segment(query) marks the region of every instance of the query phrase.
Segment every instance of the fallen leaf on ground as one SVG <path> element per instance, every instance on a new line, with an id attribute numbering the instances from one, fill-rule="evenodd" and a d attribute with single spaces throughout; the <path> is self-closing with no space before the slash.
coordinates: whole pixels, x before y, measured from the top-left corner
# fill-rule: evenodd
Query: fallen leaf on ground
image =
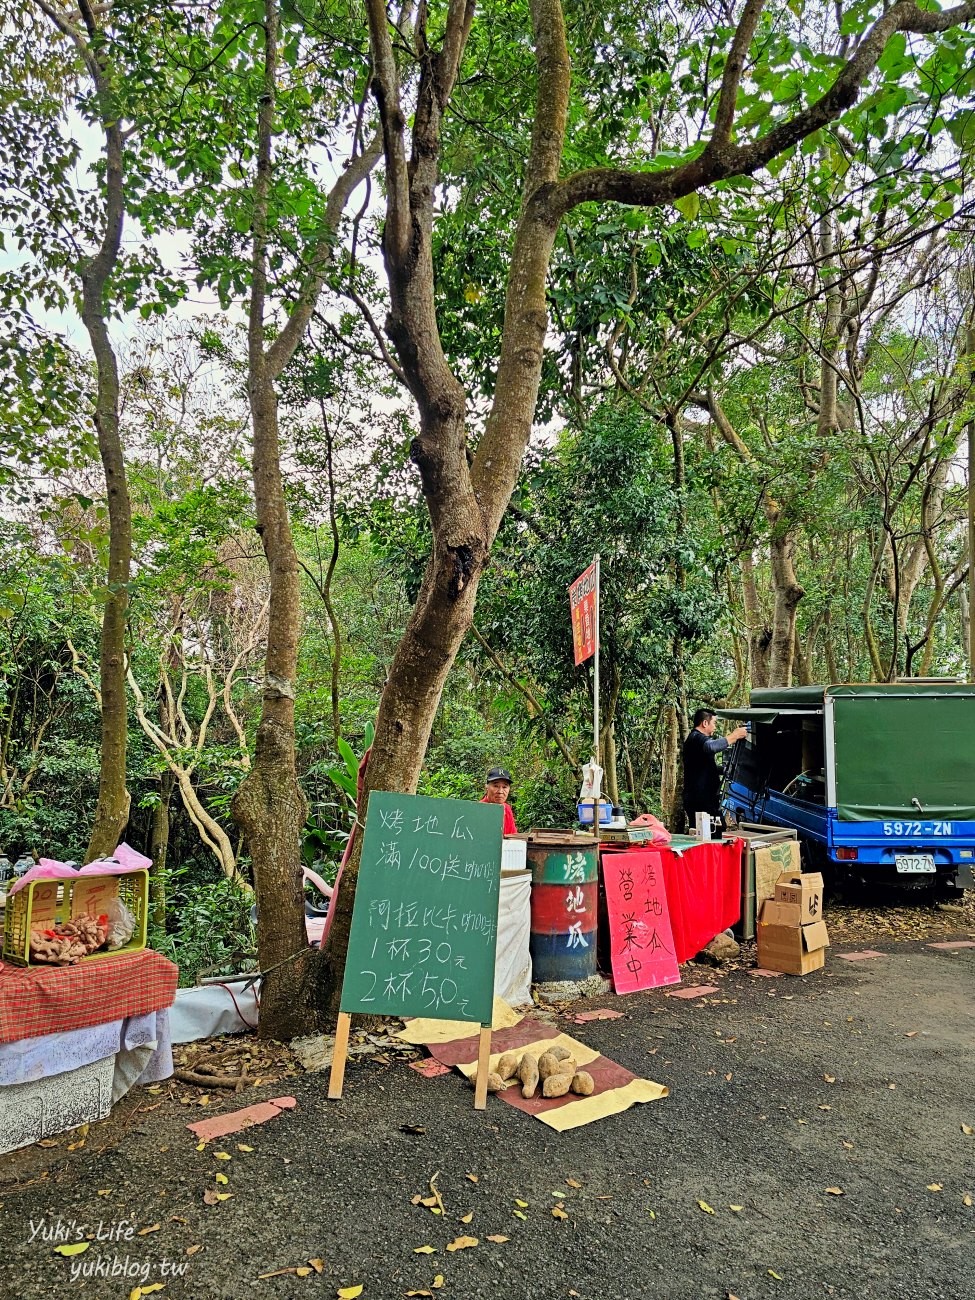
<path id="1" fill-rule="evenodd" d="M 262 1280 L 274 1277 L 293 1274 L 297 1271 L 295 1267 L 289 1267 L 258 1275 L 258 1280 Z"/>
<path id="2" fill-rule="evenodd" d="M 573 1188 L 578 1189 L 582 1188 L 582 1184 L 576 1180 L 572 1178 L 568 1178 L 565 1180 L 567 1185 Z"/>
<path id="3" fill-rule="evenodd" d="M 709 1204 L 702 1200 L 698 1200 L 697 1204 L 702 1211 L 711 1214 L 715 1213 L 714 1209 Z"/>
<path id="4" fill-rule="evenodd" d="M 460 1217 L 460 1223 L 467 1224 L 471 1223 L 474 1216 L 474 1211 L 470 1211 L 470 1212 Z"/>
<path id="5" fill-rule="evenodd" d="M 90 1243 L 86 1241 L 59 1245 L 54 1248 L 54 1252 L 67 1257 L 74 1256 L 82 1253 L 89 1249 Z"/>
<path id="6" fill-rule="evenodd" d="M 295 1269 L 296 1276 L 305 1277 L 312 1275 L 313 1269 L 307 1266 L 300 1266 Z"/>
<path id="7" fill-rule="evenodd" d="M 962 1199 L 963 1199 L 963 1204 L 967 1207 L 971 1207 L 974 1203 L 971 1194 L 965 1194 Z"/>
<path id="8" fill-rule="evenodd" d="M 845 1194 L 843 1189 L 839 1187 L 828 1187 L 824 1189 L 826 1193 L 836 1196 L 841 1196 Z"/>
<path id="9" fill-rule="evenodd" d="M 337 1296 L 342 1300 L 354 1300 L 363 1293 L 364 1285 L 352 1286 L 354 1287 L 340 1288 L 337 1292 Z"/>
<path id="10" fill-rule="evenodd" d="M 479 1182 L 479 1176 L 472 1173 L 468 1173 L 464 1176 L 466 1176 L 467 1180 L 475 1184 Z"/>
<path id="11" fill-rule="evenodd" d="M 831 1111 L 832 1107 L 827 1104 L 821 1104 L 817 1107 L 822 1111 Z"/>
<path id="12" fill-rule="evenodd" d="M 499 1244 L 509 1241 L 508 1237 L 501 1234 L 490 1234 L 486 1239 L 491 1242 Z"/>
<path id="13" fill-rule="evenodd" d="M 227 1176 L 223 1173 L 217 1172 L 215 1176 L 215 1180 L 218 1184 L 223 1185 L 229 1184 L 229 1180 Z"/>
<path id="14" fill-rule="evenodd" d="M 855 1145 L 853 1142 L 843 1141 L 842 1146 L 847 1149 L 850 1150 L 854 1149 Z"/>
<path id="15" fill-rule="evenodd" d="M 195 1149 L 197 1152 L 201 1152 L 205 1150 L 206 1146 L 206 1142 L 201 1142 L 196 1145 Z"/>
<path id="16" fill-rule="evenodd" d="M 908 1038 L 912 1038 L 917 1035 L 917 1031 L 906 1032 L 904 1036 Z"/>
<path id="17" fill-rule="evenodd" d="M 144 1236 L 151 1234 L 160 1230 L 161 1224 L 158 1222 L 139 1230 L 137 1235 Z"/>
<path id="18" fill-rule="evenodd" d="M 551 1212 L 553 1217 L 562 1220 L 566 1220 L 570 1217 L 561 1204 L 554 1207 Z"/>
<path id="19" fill-rule="evenodd" d="M 656 1220 L 656 1215 L 654 1209 L 648 1209 L 649 1216 L 652 1220 Z"/>
<path id="20" fill-rule="evenodd" d="M 434 1290 L 440 1289 L 444 1286 L 445 1280 L 444 1275 L 440 1274 L 437 1274 L 434 1279 L 431 1285 Z"/>
<path id="21" fill-rule="evenodd" d="M 190 1258 L 202 1249 L 202 1244 L 195 1244 L 186 1248 L 185 1254 Z"/>
<path id="22" fill-rule="evenodd" d="M 307 1261 L 310 1266 L 314 1269 L 316 1273 L 322 1273 L 324 1268 L 324 1261 L 320 1258 L 312 1258 Z"/>
<path id="23" fill-rule="evenodd" d="M 447 1244 L 446 1249 L 449 1252 L 454 1252 L 463 1249 L 477 1246 L 479 1242 L 477 1238 L 468 1236 L 460 1236 L 453 1241 Z"/>
<path id="24" fill-rule="evenodd" d="M 520 1208 L 525 1209 L 529 1207 L 529 1203 L 522 1200 L 515 1198 L 515 1204 Z"/>
<path id="25" fill-rule="evenodd" d="M 413 1253 L 428 1254 L 436 1253 L 436 1248 L 430 1245 L 424 1245 L 413 1249 Z"/>
<path id="26" fill-rule="evenodd" d="M 415 1290 L 411 1290 L 404 1293 L 406 1297 L 430 1297 L 432 1300 L 433 1292 L 425 1289 L 419 1289 Z"/>
<path id="27" fill-rule="evenodd" d="M 243 1143 L 236 1144 L 238 1151 L 250 1153 L 255 1149 Z"/>
<path id="28" fill-rule="evenodd" d="M 972 1127 L 962 1122 L 961 1126 L 961 1130 L 965 1135 L 972 1136 L 975 1132 L 975 1128 Z"/>
<path id="29" fill-rule="evenodd" d="M 523 1211 L 516 1209 L 513 1211 L 513 1215 L 524 1221 L 527 1221 L 527 1217 Z"/>
<path id="30" fill-rule="evenodd" d="M 934 1193 L 942 1191 L 943 1189 L 942 1185 L 937 1183 L 934 1183 L 927 1185 L 927 1190 Z"/>
<path id="31" fill-rule="evenodd" d="M 731 1211 L 736 1212 L 740 1212 L 744 1209 L 744 1205 L 737 1205 L 733 1204 L 728 1207 Z"/>
<path id="32" fill-rule="evenodd" d="M 207 1189 L 203 1195 L 203 1199 L 204 1203 L 211 1206 L 230 1198 L 232 1193 L 222 1193 L 214 1189 Z"/>
<path id="33" fill-rule="evenodd" d="M 214 1153 L 214 1158 L 221 1161 L 228 1161 L 232 1159 L 232 1157 L 228 1152 L 219 1151 Z"/>
<path id="34" fill-rule="evenodd" d="M 97 1190 L 96 1194 L 101 1197 L 105 1197 L 111 1195 L 111 1189 L 101 1189 Z"/>
<path id="35" fill-rule="evenodd" d="M 829 1074 L 824 1074 L 823 1077 L 826 1083 L 832 1084 L 836 1082 L 836 1077 Z"/>
<path id="36" fill-rule="evenodd" d="M 784 1279 L 777 1273 L 773 1270 L 769 1268 L 768 1274 L 775 1279 L 780 1281 Z"/>

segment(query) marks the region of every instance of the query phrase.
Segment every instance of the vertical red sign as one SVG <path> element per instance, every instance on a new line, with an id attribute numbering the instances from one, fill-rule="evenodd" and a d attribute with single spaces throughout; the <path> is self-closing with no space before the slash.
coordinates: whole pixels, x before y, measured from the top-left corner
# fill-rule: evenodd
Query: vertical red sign
<path id="1" fill-rule="evenodd" d="M 616 993 L 625 993 L 679 983 L 680 977 L 671 926 L 662 866 L 659 852 L 628 852 L 603 853 L 602 866 L 610 929 L 612 973 Z"/>
<path id="2" fill-rule="evenodd" d="M 593 655 L 596 650 L 596 612 L 598 597 L 598 588 L 595 561 L 569 586 L 569 591 L 575 664 L 579 665 Z"/>

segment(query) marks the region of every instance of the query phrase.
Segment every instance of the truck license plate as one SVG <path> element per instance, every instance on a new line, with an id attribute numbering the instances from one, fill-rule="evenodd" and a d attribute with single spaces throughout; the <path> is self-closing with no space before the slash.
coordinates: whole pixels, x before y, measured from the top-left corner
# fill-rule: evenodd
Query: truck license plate
<path id="1" fill-rule="evenodd" d="M 935 873 L 935 866 L 933 856 L 929 855 L 906 855 L 902 856 L 895 856 L 895 865 L 898 873 Z"/>

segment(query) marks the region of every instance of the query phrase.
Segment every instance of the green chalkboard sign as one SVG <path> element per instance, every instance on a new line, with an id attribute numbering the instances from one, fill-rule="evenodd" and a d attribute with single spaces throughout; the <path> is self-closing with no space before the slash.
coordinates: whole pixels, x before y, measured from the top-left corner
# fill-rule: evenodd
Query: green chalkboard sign
<path id="1" fill-rule="evenodd" d="M 373 791 L 369 799 L 340 1010 L 395 1016 L 419 1016 L 490 1024 L 492 1016 L 502 842 L 503 811 L 499 805 Z"/>

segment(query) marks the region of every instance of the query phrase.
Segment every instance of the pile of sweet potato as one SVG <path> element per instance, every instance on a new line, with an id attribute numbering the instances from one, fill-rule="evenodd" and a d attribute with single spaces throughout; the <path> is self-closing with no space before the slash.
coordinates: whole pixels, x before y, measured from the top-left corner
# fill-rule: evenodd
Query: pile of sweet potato
<path id="1" fill-rule="evenodd" d="M 588 1072 L 579 1069 L 567 1048 L 553 1045 L 536 1060 L 530 1053 L 506 1052 L 499 1059 L 496 1069 L 488 1075 L 488 1092 L 498 1092 L 514 1081 L 520 1082 L 522 1095 L 525 1099 L 533 1097 L 540 1082 L 543 1098 L 554 1098 L 563 1096 L 570 1092 L 584 1096 L 590 1096 L 594 1090 L 594 1080 Z"/>

